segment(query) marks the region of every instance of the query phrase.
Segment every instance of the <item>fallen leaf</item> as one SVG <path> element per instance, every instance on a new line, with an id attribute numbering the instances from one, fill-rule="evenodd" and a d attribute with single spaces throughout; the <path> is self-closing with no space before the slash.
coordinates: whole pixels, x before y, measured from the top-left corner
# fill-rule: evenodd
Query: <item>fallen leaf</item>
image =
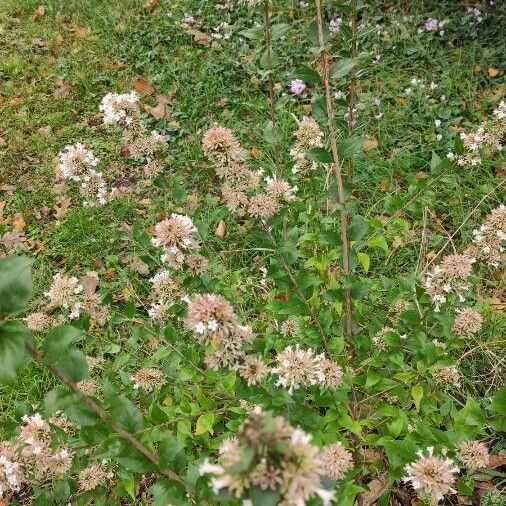
<path id="1" fill-rule="evenodd" d="M 96 271 L 87 271 L 85 277 L 84 276 L 85 295 L 88 300 L 91 300 L 95 298 L 95 294 L 97 287 L 99 283 L 99 277 Z"/>
<path id="2" fill-rule="evenodd" d="M 67 84 L 64 83 L 62 77 L 57 77 L 56 82 L 57 87 L 55 90 L 53 94 L 56 98 L 65 98 L 69 96 L 70 94 L 71 87 Z"/>
<path id="3" fill-rule="evenodd" d="M 362 506 L 370 506 L 376 502 L 386 489 L 386 477 L 387 476 L 383 475 L 374 479 L 367 485 L 369 489 L 368 491 L 361 494 L 361 501 L 359 501 Z"/>
<path id="4" fill-rule="evenodd" d="M 169 117 L 171 116 L 167 113 L 166 106 L 171 100 L 167 95 L 157 95 L 156 100 L 157 98 L 157 106 L 153 107 L 146 105 L 144 108 L 147 113 L 156 119 L 160 119 L 165 117 Z"/>
<path id="5" fill-rule="evenodd" d="M 57 219 L 61 219 L 66 214 L 69 209 L 71 205 L 71 200 L 69 197 L 65 196 L 60 196 L 57 200 L 54 207 L 56 220 Z"/>
<path id="6" fill-rule="evenodd" d="M 47 47 L 47 46 L 46 42 L 42 39 L 37 37 L 35 37 L 31 39 L 32 45 L 33 45 L 42 49 Z"/>
<path id="7" fill-rule="evenodd" d="M 91 29 L 88 25 L 88 27 L 76 27 L 71 29 L 71 30 L 77 38 L 84 38 L 88 37 L 91 33 Z"/>
<path id="8" fill-rule="evenodd" d="M 6 222 L 6 220 L 3 215 L 6 205 L 6 201 L 0 201 L 0 224 L 2 224 Z"/>
<path id="9" fill-rule="evenodd" d="M 394 99 L 397 105 L 403 105 L 407 104 L 408 101 L 407 98 L 400 96 L 396 96 Z"/>
<path id="10" fill-rule="evenodd" d="M 490 455 L 489 463 L 487 467 L 491 469 L 494 469 L 506 465 L 506 452 L 496 455 Z"/>
<path id="11" fill-rule="evenodd" d="M 45 13 L 45 8 L 43 5 L 39 5 L 34 11 L 34 15 L 37 19 L 39 17 L 43 17 Z"/>
<path id="12" fill-rule="evenodd" d="M 492 78 L 497 77 L 499 73 L 499 69 L 494 67 L 489 67 L 487 71 L 489 77 Z"/>
<path id="13" fill-rule="evenodd" d="M 146 277 L 150 274 L 148 265 L 138 257 L 134 257 L 130 263 L 130 267 L 141 276 Z"/>
<path id="14" fill-rule="evenodd" d="M 153 85 L 148 81 L 145 79 L 140 77 L 136 77 L 133 81 L 133 86 L 134 90 L 140 93 L 146 94 L 150 95 L 150 94 L 154 93 L 155 89 Z"/>
<path id="15" fill-rule="evenodd" d="M 6 233 L 0 237 L 0 244 L 4 246 L 7 249 L 14 249 L 25 241 L 24 232 L 19 232 L 15 230 Z"/>
<path id="16" fill-rule="evenodd" d="M 226 97 L 222 97 L 216 102 L 216 106 L 222 108 L 226 106 L 228 102 L 228 98 Z"/>
<path id="17" fill-rule="evenodd" d="M 107 269 L 106 270 L 103 277 L 108 281 L 113 281 L 116 277 L 116 270 L 113 268 L 111 267 Z"/>
<path id="18" fill-rule="evenodd" d="M 257 147 L 253 147 L 249 149 L 249 151 L 250 155 L 254 158 L 259 158 L 263 155 L 263 151 L 259 148 Z"/>
<path id="19" fill-rule="evenodd" d="M 495 169 L 495 173 L 496 177 L 498 177 L 502 179 L 506 179 L 506 165 L 502 166 Z"/>
<path id="20" fill-rule="evenodd" d="M 225 236 L 226 232 L 226 225 L 224 221 L 222 220 L 220 220 L 215 231 L 215 235 L 220 238 L 222 238 Z"/>
<path id="21" fill-rule="evenodd" d="M 188 28 L 187 33 L 192 36 L 194 42 L 199 45 L 206 46 L 211 44 L 213 40 L 212 37 L 207 34 L 206 33 L 196 29 L 189 29 Z"/>
<path id="22" fill-rule="evenodd" d="M 0 186 L 0 191 L 8 192 L 12 192 L 14 191 L 16 187 L 14 185 L 10 185 L 10 184 L 5 183 L 1 185 Z"/>
<path id="23" fill-rule="evenodd" d="M 362 144 L 363 149 L 367 151 L 374 149 L 375 149 L 378 147 L 378 143 L 377 139 L 373 138 L 367 138 L 369 139 L 365 139 Z"/>
<path id="24" fill-rule="evenodd" d="M 148 0 L 143 4 L 144 9 L 151 11 L 159 4 L 160 0 Z"/>
<path id="25" fill-rule="evenodd" d="M 126 145 L 121 145 L 120 148 L 120 156 L 126 158 L 130 157 L 131 153 L 129 147 Z"/>
<path id="26" fill-rule="evenodd" d="M 26 223 L 22 215 L 18 213 L 15 217 L 13 221 L 13 229 L 17 232 L 21 232 L 25 229 L 26 225 Z"/>
<path id="27" fill-rule="evenodd" d="M 390 182 L 388 179 L 384 179 L 380 182 L 379 186 L 379 190 L 382 192 L 386 192 L 389 188 L 390 186 Z"/>
<path id="28" fill-rule="evenodd" d="M 473 73 L 476 75 L 479 75 L 481 73 L 482 69 L 481 65 L 477 64 L 476 64 L 473 69 Z"/>

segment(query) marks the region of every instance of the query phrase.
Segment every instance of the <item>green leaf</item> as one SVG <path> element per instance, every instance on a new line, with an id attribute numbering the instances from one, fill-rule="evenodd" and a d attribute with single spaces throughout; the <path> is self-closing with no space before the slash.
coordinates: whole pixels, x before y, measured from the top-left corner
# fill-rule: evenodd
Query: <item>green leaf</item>
<path id="1" fill-rule="evenodd" d="M 273 129 L 273 122 L 269 119 L 265 124 L 263 131 L 263 137 L 266 142 L 270 144 L 273 144 L 274 140 Z"/>
<path id="2" fill-rule="evenodd" d="M 415 403 L 415 406 L 418 413 L 419 410 L 421 401 L 424 395 L 424 390 L 422 386 L 420 385 L 416 385 L 411 388 L 411 395 Z"/>
<path id="3" fill-rule="evenodd" d="M 413 441 L 407 440 L 399 440 L 387 439 L 383 444 L 388 459 L 393 469 L 396 470 L 402 469 L 411 462 L 416 459 L 417 446 Z"/>
<path id="4" fill-rule="evenodd" d="M 388 253 L 389 247 L 386 239 L 385 236 L 381 235 L 375 235 L 368 240 L 367 243 L 369 247 L 377 249 L 380 249 Z"/>
<path id="5" fill-rule="evenodd" d="M 366 489 L 355 484 L 354 481 L 348 481 L 347 483 L 341 484 L 337 492 L 335 506 L 353 506 L 357 495 L 362 492 L 366 492 Z"/>
<path id="6" fill-rule="evenodd" d="M 33 287 L 31 273 L 31 266 L 32 262 L 29 258 L 13 256 L 0 260 L 0 317 L 16 314 L 25 310 L 28 302 L 32 295 Z"/>
<path id="7" fill-rule="evenodd" d="M 274 41 L 279 39 L 283 37 L 287 34 L 290 29 L 290 25 L 286 23 L 276 23 L 271 26 L 271 39 Z"/>
<path id="8" fill-rule="evenodd" d="M 310 24 L 308 28 L 308 37 L 312 46 L 321 49 L 319 40 L 318 31 L 318 26 L 316 20 L 313 20 Z M 330 38 L 330 31 L 328 26 L 325 23 L 323 26 L 323 42 L 326 43 Z"/>
<path id="9" fill-rule="evenodd" d="M 254 28 L 247 29 L 239 32 L 239 34 L 246 38 L 250 40 L 258 40 L 262 38 L 263 38 L 264 32 L 262 27 L 252 27 Z"/>
<path id="10" fill-rule="evenodd" d="M 25 357 L 25 345 L 31 338 L 31 334 L 23 324 L 16 322 L 9 321 L 0 323 L 0 382 L 11 382 L 15 379 L 17 370 L 23 362 Z"/>
<path id="11" fill-rule="evenodd" d="M 111 412 L 110 412 L 112 420 L 117 423 L 126 430 L 132 433 L 137 432 L 143 428 L 143 417 L 141 412 L 138 407 L 134 404 L 124 395 L 120 395 L 112 400 L 111 405 Z"/>
<path id="12" fill-rule="evenodd" d="M 306 155 L 306 157 L 310 160 L 322 163 L 332 163 L 332 155 L 324 148 L 319 147 L 315 147 L 310 149 Z"/>
<path id="13" fill-rule="evenodd" d="M 348 414 L 344 414 L 338 418 L 338 421 L 341 426 L 356 435 L 362 438 L 362 430 L 359 422 L 352 419 Z"/>
<path id="14" fill-rule="evenodd" d="M 54 363 L 62 354 L 66 352 L 68 348 L 82 337 L 82 331 L 74 327 L 67 325 L 61 325 L 51 330 L 47 335 L 46 340 L 44 343 L 44 358 L 47 363 L 50 364 Z"/>
<path id="15" fill-rule="evenodd" d="M 327 116 L 326 102 L 323 96 L 315 93 L 311 101 L 312 113 L 316 121 L 323 122 L 321 123 L 326 123 L 328 117 Z"/>
<path id="16" fill-rule="evenodd" d="M 466 401 L 466 405 L 454 415 L 454 429 L 457 434 L 463 438 L 473 439 L 478 435 L 484 433 L 485 417 L 479 404 L 475 400 L 470 397 L 468 397 Z"/>
<path id="17" fill-rule="evenodd" d="M 364 138 L 363 136 L 356 136 L 343 139 L 338 143 L 338 151 L 341 157 L 346 158 L 351 158 L 353 157 L 362 151 L 362 146 Z"/>
<path id="18" fill-rule="evenodd" d="M 367 234 L 369 227 L 368 223 L 364 219 L 361 215 L 354 215 L 351 220 L 348 229 L 348 234 L 349 240 L 354 241 L 358 241 Z"/>
<path id="19" fill-rule="evenodd" d="M 298 78 L 302 80 L 306 83 L 319 83 L 322 79 L 319 73 L 310 68 L 306 66 L 304 66 L 297 69 L 294 73 L 294 77 Z"/>
<path id="20" fill-rule="evenodd" d="M 338 79 L 343 77 L 349 73 L 353 69 L 357 63 L 357 59 L 351 58 L 345 58 L 331 65 L 329 69 L 329 75 L 331 79 Z"/>
<path id="21" fill-rule="evenodd" d="M 267 490 L 263 490 L 257 487 L 252 487 L 249 493 L 249 497 L 253 505 L 254 506 L 275 506 L 279 503 L 280 499 L 280 495 L 277 491 Z"/>
<path id="22" fill-rule="evenodd" d="M 370 266 L 371 261 L 370 260 L 370 256 L 366 253 L 362 252 L 358 252 L 357 255 L 358 260 L 363 269 L 365 273 L 368 273 Z"/>
<path id="23" fill-rule="evenodd" d="M 90 376 L 85 356 L 81 351 L 74 348 L 71 348 L 64 354 L 60 356 L 59 360 L 55 363 L 55 367 L 63 373 L 72 382 L 76 383 Z"/>
<path id="24" fill-rule="evenodd" d="M 176 483 L 165 478 L 161 478 L 159 481 L 149 488 L 149 491 L 153 497 L 153 506 L 166 506 L 170 505 L 175 506 L 184 506 L 189 504 L 185 498 L 186 496 L 184 487 L 182 484 Z"/>
<path id="25" fill-rule="evenodd" d="M 195 435 L 202 435 L 208 433 L 213 434 L 214 432 L 212 427 L 215 422 L 215 417 L 214 413 L 209 412 L 201 415 L 197 420 L 195 430 Z"/>
<path id="26" fill-rule="evenodd" d="M 184 450 L 185 446 L 182 442 L 178 441 L 172 434 L 168 433 L 166 437 L 160 442 L 159 449 L 159 469 L 164 470 L 170 468 L 170 465 L 175 461 L 180 462 L 181 460 L 185 460 Z"/>
<path id="27" fill-rule="evenodd" d="M 433 150 L 432 155 L 430 166 L 431 171 L 433 171 L 438 168 L 442 161 L 442 160 Z"/>

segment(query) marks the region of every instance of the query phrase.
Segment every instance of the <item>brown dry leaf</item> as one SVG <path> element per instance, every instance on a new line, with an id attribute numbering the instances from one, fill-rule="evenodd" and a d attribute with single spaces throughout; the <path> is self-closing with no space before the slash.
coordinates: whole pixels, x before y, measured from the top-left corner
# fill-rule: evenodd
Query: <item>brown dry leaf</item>
<path id="1" fill-rule="evenodd" d="M 159 4 L 160 0 L 147 0 L 144 4 L 143 6 L 145 10 L 151 11 Z"/>
<path id="2" fill-rule="evenodd" d="M 23 214 L 17 213 L 13 221 L 13 229 L 17 232 L 23 232 L 26 226 L 26 223 L 22 215 Z"/>
<path id="3" fill-rule="evenodd" d="M 57 52 L 61 51 L 63 42 L 63 36 L 59 33 L 57 33 L 53 42 L 53 50 Z"/>
<path id="4" fill-rule="evenodd" d="M 374 149 L 376 149 L 378 146 L 378 140 L 374 138 L 368 138 L 370 139 L 365 139 L 362 144 L 363 149 L 367 151 Z"/>
<path id="5" fill-rule="evenodd" d="M 489 77 L 492 78 L 497 77 L 499 73 L 499 69 L 494 67 L 489 67 L 487 71 Z"/>
<path id="6" fill-rule="evenodd" d="M 222 97 L 216 102 L 216 106 L 222 108 L 226 106 L 228 102 L 228 98 L 226 97 Z"/>
<path id="7" fill-rule="evenodd" d="M 37 240 L 32 239 L 28 239 L 27 243 L 29 248 L 32 253 L 37 254 L 42 253 L 45 249 L 45 247 L 43 243 Z"/>
<path id="8" fill-rule="evenodd" d="M 253 147 L 249 149 L 249 151 L 250 155 L 254 158 L 259 158 L 262 156 L 263 152 L 260 148 L 254 147 Z"/>
<path id="9" fill-rule="evenodd" d="M 495 173 L 496 177 L 498 177 L 502 179 L 506 179 L 506 165 L 504 166 L 498 167 L 495 169 Z"/>
<path id="10" fill-rule="evenodd" d="M 34 15 L 36 18 L 43 17 L 45 13 L 45 8 L 43 5 L 39 5 L 34 11 Z"/>
<path id="11" fill-rule="evenodd" d="M 361 499 L 360 504 L 363 506 L 370 506 L 376 502 L 386 489 L 386 476 L 382 475 L 368 483 L 369 490 L 360 495 Z"/>
<path id="12" fill-rule="evenodd" d="M 482 69 L 481 65 L 477 64 L 476 64 L 473 69 L 473 73 L 476 75 L 479 75 L 481 73 Z"/>
<path id="13" fill-rule="evenodd" d="M 129 147 L 126 145 L 121 145 L 120 148 L 120 156 L 126 158 L 130 157 L 131 153 Z"/>
<path id="14" fill-rule="evenodd" d="M 384 179 L 380 182 L 379 186 L 379 190 L 382 192 L 386 192 L 389 188 L 390 186 L 390 182 L 388 179 Z"/>
<path id="15" fill-rule="evenodd" d="M 145 79 L 141 77 L 136 77 L 133 81 L 133 86 L 134 90 L 140 93 L 146 94 L 149 95 L 153 93 L 154 93 L 155 89 L 153 85 L 148 81 Z"/>
<path id="16" fill-rule="evenodd" d="M 222 238 L 225 236 L 226 232 L 226 225 L 224 221 L 222 220 L 220 220 L 215 231 L 215 235 L 220 238 Z"/>
<path id="17" fill-rule="evenodd" d="M 6 201 L 0 201 L 0 224 L 2 224 L 6 222 L 6 220 L 3 215 L 6 205 Z"/>
<path id="18" fill-rule="evenodd" d="M 426 179 L 428 177 L 426 172 L 422 171 L 418 171 L 415 175 L 415 178 L 419 180 Z"/>
<path id="19" fill-rule="evenodd" d="M 130 267 L 141 276 L 145 277 L 149 276 L 149 266 L 143 261 L 139 258 L 138 257 L 134 257 L 130 263 Z"/>
<path id="20" fill-rule="evenodd" d="M 86 299 L 90 300 L 94 298 L 97 287 L 99 283 L 99 277 L 96 271 L 87 271 L 84 278 L 85 292 Z"/>
<path id="21" fill-rule="evenodd" d="M 16 187 L 14 185 L 10 185 L 10 184 L 5 183 L 0 185 L 0 191 L 8 192 L 12 192 L 14 191 Z"/>
<path id="22" fill-rule="evenodd" d="M 147 106 L 149 105 L 144 106 L 145 111 L 155 119 L 169 118 L 171 115 L 167 113 L 166 106 L 171 100 L 167 95 L 157 95 L 156 100 L 157 98 L 157 104 L 155 107 Z"/>
<path id="23" fill-rule="evenodd" d="M 253 54 L 249 54 L 247 55 L 243 55 L 241 58 L 242 61 L 247 64 L 252 64 L 255 59 L 255 55 Z"/>
<path id="24" fill-rule="evenodd" d="M 493 469 L 506 465 L 506 452 L 496 455 L 490 455 L 489 465 L 487 467 L 491 469 Z"/>
<path id="25" fill-rule="evenodd" d="M 3 245 L 7 250 L 15 248 L 24 242 L 26 239 L 23 232 L 19 232 L 14 230 L 6 233 L 2 236 L 0 236 L 0 245 Z"/>
<path id="26" fill-rule="evenodd" d="M 199 45 L 205 46 L 210 45 L 213 41 L 212 37 L 207 34 L 206 33 L 196 29 L 188 29 L 187 32 L 190 36 L 191 35 L 194 42 Z"/>
<path id="27" fill-rule="evenodd" d="M 114 268 L 111 267 L 105 270 L 103 277 L 108 281 L 113 281 L 116 277 L 116 271 Z"/>
<path id="28" fill-rule="evenodd" d="M 397 105 L 403 105 L 407 104 L 408 101 L 406 97 L 400 96 L 396 96 L 394 99 Z"/>
<path id="29" fill-rule="evenodd" d="M 47 48 L 47 44 L 46 43 L 43 39 L 37 37 L 33 37 L 31 41 L 32 45 L 42 49 Z"/>
<path id="30" fill-rule="evenodd" d="M 55 215 L 56 219 L 60 219 L 65 216 L 71 205 L 71 200 L 69 197 L 65 196 L 60 196 L 57 200 L 54 207 Z"/>
<path id="31" fill-rule="evenodd" d="M 87 27 L 76 27 L 71 29 L 71 30 L 77 38 L 87 38 L 91 33 L 91 29 L 88 25 Z"/>
<path id="32" fill-rule="evenodd" d="M 62 78 L 58 77 L 56 80 L 56 85 L 57 87 L 53 93 L 54 97 L 59 98 L 65 98 L 69 96 L 70 94 L 71 87 L 67 84 L 64 83 Z"/>

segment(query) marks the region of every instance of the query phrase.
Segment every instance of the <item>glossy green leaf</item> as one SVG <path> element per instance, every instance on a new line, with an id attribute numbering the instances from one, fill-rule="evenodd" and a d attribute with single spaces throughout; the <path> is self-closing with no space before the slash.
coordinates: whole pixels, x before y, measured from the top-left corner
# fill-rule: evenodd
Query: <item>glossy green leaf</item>
<path id="1" fill-rule="evenodd" d="M 32 295 L 33 289 L 31 274 L 31 268 L 32 262 L 28 257 L 13 256 L 0 260 L 0 317 L 8 315 L 16 314 L 26 309 L 27 304 Z"/>

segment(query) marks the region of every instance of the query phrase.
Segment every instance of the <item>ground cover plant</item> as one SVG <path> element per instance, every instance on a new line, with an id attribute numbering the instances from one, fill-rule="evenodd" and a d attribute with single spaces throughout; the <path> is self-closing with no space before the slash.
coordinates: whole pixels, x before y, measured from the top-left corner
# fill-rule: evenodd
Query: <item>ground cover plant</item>
<path id="1" fill-rule="evenodd" d="M 395 2 L 250 0 L 223 2 L 4 0 L 0 6 L 0 491 L 0 504 L 309 505 L 505 505 L 506 415 L 503 260 L 506 231 L 503 142 L 506 120 L 504 93 L 504 9 L 499 2 Z"/>

